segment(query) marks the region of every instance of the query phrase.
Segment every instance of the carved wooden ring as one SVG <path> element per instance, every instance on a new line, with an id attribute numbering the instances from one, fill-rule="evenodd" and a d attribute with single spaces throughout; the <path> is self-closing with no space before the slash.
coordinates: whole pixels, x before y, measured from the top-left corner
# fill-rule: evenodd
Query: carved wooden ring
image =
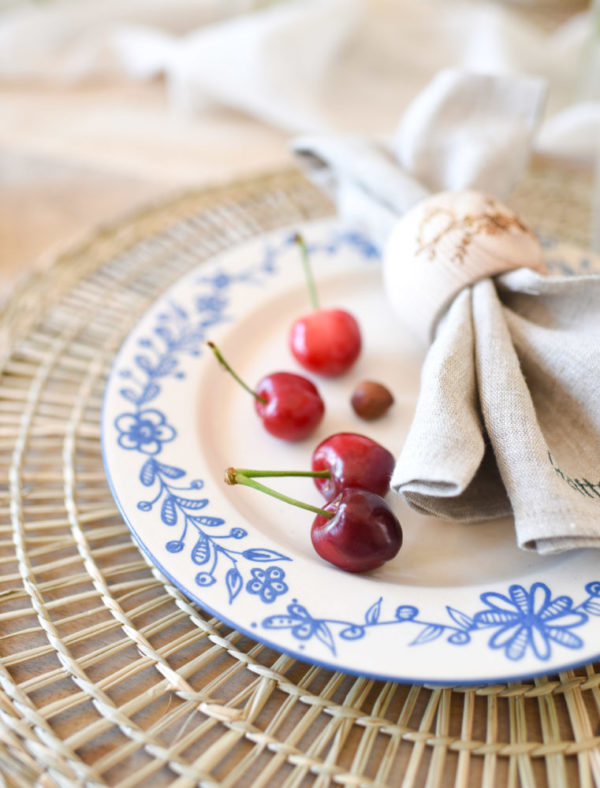
<path id="1" fill-rule="evenodd" d="M 475 191 L 438 193 L 417 204 L 402 217 L 392 231 L 385 249 L 383 265 L 385 288 L 395 310 L 404 322 L 422 339 L 428 343 L 432 341 L 437 323 L 459 292 L 481 279 L 491 277 L 523 266 L 545 274 L 547 270 L 540 244 L 534 234 L 513 211 L 486 195 Z"/>

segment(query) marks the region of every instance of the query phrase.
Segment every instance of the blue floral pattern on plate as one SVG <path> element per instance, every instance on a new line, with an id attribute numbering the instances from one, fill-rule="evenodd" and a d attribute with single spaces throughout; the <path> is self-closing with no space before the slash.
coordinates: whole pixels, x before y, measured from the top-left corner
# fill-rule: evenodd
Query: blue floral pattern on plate
<path id="1" fill-rule="evenodd" d="M 550 658 L 552 642 L 576 651 L 583 646 L 583 639 L 571 631 L 585 624 L 591 616 L 600 616 L 600 581 L 586 584 L 587 598 L 575 608 L 571 597 L 564 595 L 553 598 L 547 584 L 536 582 L 528 589 L 519 584 L 510 585 L 507 596 L 493 591 L 481 594 L 480 599 L 487 606 L 471 615 L 450 606 L 445 607 L 451 623 L 421 619 L 419 608 L 413 605 L 399 605 L 390 617 L 382 618 L 383 597 L 369 607 L 360 621 L 315 618 L 296 600 L 289 604 L 285 613 L 268 617 L 262 622 L 265 629 L 287 629 L 298 641 L 306 641 L 316 636 L 335 656 L 337 652 L 337 640 L 358 640 L 364 638 L 372 628 L 410 624 L 411 638 L 406 645 L 415 646 L 431 643 L 443 636 L 450 645 L 463 646 L 470 643 L 474 634 L 483 629 L 497 630 L 489 640 L 489 648 L 502 649 L 509 660 L 519 661 L 530 649 L 538 660 L 546 661 Z"/>
<path id="2" fill-rule="evenodd" d="M 139 483 L 154 493 L 153 497 L 139 499 L 136 507 L 143 512 L 151 512 L 159 506 L 161 523 L 177 532 L 177 536 L 165 542 L 165 550 L 176 554 L 187 548 L 192 562 L 201 569 L 195 575 L 195 583 L 201 587 L 211 586 L 221 580 L 226 584 L 230 605 L 244 590 L 268 604 L 288 591 L 284 569 L 278 567 L 244 569 L 247 564 L 288 562 L 290 558 L 275 550 L 257 547 L 238 549 L 231 546 L 248 538 L 247 530 L 237 527 L 228 529 L 223 518 L 199 513 L 210 504 L 209 499 L 199 494 L 205 483 L 198 478 L 181 487 L 181 482 L 186 475 L 185 469 L 156 460 L 165 445 L 174 440 L 177 434 L 162 411 L 146 405 L 160 397 L 163 380 L 172 377 L 182 381 L 186 376 L 180 364 L 183 356 L 199 357 L 210 329 L 228 319 L 229 290 L 236 285 L 258 285 L 277 272 L 278 258 L 282 251 L 296 243 L 294 234 L 287 234 L 279 245 L 267 245 L 262 262 L 235 275 L 220 270 L 209 276 L 200 276 L 197 281 L 201 291 L 195 299 L 193 315 L 177 302 L 169 301 L 159 316 L 152 335 L 138 338 L 139 351 L 134 357 L 132 366 L 119 370 L 120 378 L 128 384 L 119 390 L 120 395 L 133 409 L 120 413 L 114 420 L 118 446 L 146 458 L 139 470 Z M 332 256 L 344 245 L 354 246 L 366 260 L 378 259 L 378 250 L 365 238 L 355 231 L 337 234 L 322 246 L 308 244 L 309 254 L 319 250 Z"/>
<path id="3" fill-rule="evenodd" d="M 319 651 L 336 658 L 377 633 L 388 632 L 397 648 L 426 649 L 441 643 L 462 649 L 483 643 L 490 653 L 502 654 L 507 663 L 550 663 L 557 651 L 578 652 L 584 648 L 586 627 L 600 618 L 600 581 L 583 582 L 586 596 L 577 604 L 571 595 L 554 592 L 546 582 L 515 583 L 480 592 L 473 606 L 445 605 L 433 616 L 411 600 L 398 605 L 382 595 L 368 605 L 359 617 L 312 614 L 301 598 L 301 588 L 291 582 L 287 571 L 296 558 L 255 542 L 256 536 L 237 524 L 228 524 L 204 493 L 206 483 L 170 457 L 179 435 L 160 402 L 166 380 L 183 384 L 189 364 L 202 356 L 211 329 L 235 319 L 229 310 L 234 289 L 262 287 L 279 274 L 281 254 L 294 243 L 294 232 L 265 241 L 260 261 L 233 272 L 217 264 L 195 275 L 193 300 L 186 307 L 168 295 L 162 298 L 151 330 L 133 332 L 137 349 L 127 354 L 127 363 L 117 365 L 110 380 L 122 407 L 112 416 L 110 438 L 105 424 L 102 436 L 131 458 L 138 457 L 136 510 L 164 528 L 163 548 L 165 555 L 186 556 L 193 569 L 194 584 L 203 594 L 222 586 L 230 608 L 241 597 L 260 605 L 271 613 L 252 622 L 253 633 L 269 641 L 271 634 L 280 633 L 289 639 L 276 638 L 277 646 L 306 653 L 311 642 L 319 645 L 309 653 L 312 660 L 319 661 Z M 378 249 L 359 233 L 333 230 L 325 240 L 307 244 L 310 252 L 334 256 L 347 246 L 365 262 L 378 261 Z M 577 262 L 564 260 L 550 240 L 545 245 L 554 257 L 551 262 L 554 271 L 571 274 L 577 271 Z M 590 271 L 590 260 L 582 259 L 583 271 Z"/>

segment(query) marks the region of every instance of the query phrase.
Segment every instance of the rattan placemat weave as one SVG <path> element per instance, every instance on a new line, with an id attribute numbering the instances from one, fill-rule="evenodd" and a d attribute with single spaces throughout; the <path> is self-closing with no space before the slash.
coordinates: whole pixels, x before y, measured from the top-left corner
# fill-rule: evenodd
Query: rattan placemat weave
<path id="1" fill-rule="evenodd" d="M 522 683 L 464 688 L 427 688 L 354 677 L 308 665 L 253 642 L 192 605 L 143 558 L 116 510 L 105 480 L 100 449 L 99 419 L 104 386 L 116 350 L 140 315 L 175 280 L 209 256 L 258 233 L 331 213 L 332 207 L 297 171 L 289 171 L 175 198 L 103 230 L 24 283 L 12 296 L 0 317 L 2 378 L 0 384 L 1 521 L 0 546 L 0 770 L 6 786 L 143 786 L 365 786 L 512 785 L 589 786 L 600 783 L 600 664 Z M 586 242 L 588 217 L 584 181 L 538 166 L 520 188 L 516 202 L 537 228 Z"/>

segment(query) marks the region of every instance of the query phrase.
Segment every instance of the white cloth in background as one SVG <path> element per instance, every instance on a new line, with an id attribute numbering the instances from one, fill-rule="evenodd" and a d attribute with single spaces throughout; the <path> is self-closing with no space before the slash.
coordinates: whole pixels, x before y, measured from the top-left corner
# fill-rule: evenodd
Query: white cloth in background
<path id="1" fill-rule="evenodd" d="M 60 82 L 126 77 L 144 80 L 164 74 L 172 107 L 185 113 L 199 110 L 210 100 L 243 111 L 273 125 L 294 132 L 328 128 L 328 122 L 319 102 L 321 82 L 338 50 L 357 28 L 362 9 L 362 0 L 289 0 L 271 3 L 248 0 L 127 0 L 86 0 L 70 2 L 38 4 L 0 15 L 0 80 L 38 80 Z"/>
<path id="2" fill-rule="evenodd" d="M 549 86 L 547 126 L 542 127 L 541 144 L 545 151 L 591 156 L 600 137 L 600 84 L 598 42 L 593 46 L 591 12 L 578 14 L 553 33 L 525 19 L 513 5 L 483 0 L 403 0 L 402 4 L 373 0 L 123 0 L 47 0 L 43 3 L 22 3 L 0 13 L 0 80 L 39 80 L 62 81 L 121 76 L 144 79 L 165 75 L 172 107 L 186 111 L 199 111 L 208 100 L 241 110 L 292 133 L 329 130 L 371 134 L 390 128 L 411 100 L 441 68 L 459 67 L 485 73 L 528 74 L 545 79 Z M 585 101 L 589 103 L 563 118 L 558 114 Z"/>
<path id="3" fill-rule="evenodd" d="M 423 198 L 434 192 L 470 188 L 483 189 L 499 200 L 506 199 L 524 171 L 543 108 L 546 90 L 541 79 L 500 77 L 447 70 L 437 75 L 408 107 L 394 136 L 386 141 L 346 135 L 320 135 L 300 137 L 293 141 L 292 149 L 311 178 L 333 198 L 341 215 L 350 223 L 363 228 L 382 249 L 397 219 Z"/>

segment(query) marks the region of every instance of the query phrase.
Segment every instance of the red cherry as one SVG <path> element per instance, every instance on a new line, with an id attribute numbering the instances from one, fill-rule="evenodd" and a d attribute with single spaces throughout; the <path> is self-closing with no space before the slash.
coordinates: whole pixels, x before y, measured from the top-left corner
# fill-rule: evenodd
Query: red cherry
<path id="1" fill-rule="evenodd" d="M 361 348 L 361 335 L 357 320 L 348 312 L 341 309 L 318 309 L 296 320 L 292 325 L 289 336 L 289 346 L 293 355 L 302 366 L 314 373 L 326 376 L 337 376 L 347 371 L 358 358 Z"/>
<path id="2" fill-rule="evenodd" d="M 317 446 L 312 455 L 312 471 L 330 470 L 329 478 L 314 478 L 315 484 L 326 500 L 331 500 L 346 488 L 353 487 L 370 491 L 382 497 L 387 494 L 395 462 L 394 456 L 385 448 L 366 436 L 355 433 L 342 432 L 329 436 Z"/>
<path id="3" fill-rule="evenodd" d="M 293 238 L 300 250 L 311 304 L 313 309 L 312 313 L 298 319 L 292 325 L 289 336 L 289 346 L 293 355 L 302 366 L 314 373 L 327 376 L 336 376 L 345 372 L 356 361 L 361 349 L 361 336 L 358 324 L 354 317 L 343 309 L 319 309 L 318 296 L 310 264 L 308 248 L 301 235 L 296 234 Z"/>
<path id="4" fill-rule="evenodd" d="M 297 374 L 286 372 L 276 372 L 266 376 L 255 386 L 255 408 L 262 420 L 267 431 L 276 437 L 290 441 L 300 440 L 308 436 L 319 425 L 324 413 L 324 404 L 315 385 L 307 379 Z"/>
<path id="5" fill-rule="evenodd" d="M 294 373 L 282 372 L 273 373 L 262 378 L 253 391 L 237 374 L 226 361 L 218 347 L 212 342 L 207 343 L 219 362 L 244 389 L 254 397 L 255 408 L 268 432 L 276 437 L 290 441 L 300 440 L 308 436 L 319 424 L 324 414 L 324 404 L 315 385 L 307 379 Z"/>
<path id="6" fill-rule="evenodd" d="M 379 496 L 371 492 L 354 488 L 346 488 L 335 498 L 324 506 L 324 511 L 333 513 L 334 517 L 329 517 L 324 514 L 318 514 L 312 525 L 311 532 L 312 543 L 317 553 L 328 562 L 346 571 L 353 572 L 363 572 L 378 568 L 397 554 L 402 544 L 402 530 L 398 520 L 385 501 Z"/>

